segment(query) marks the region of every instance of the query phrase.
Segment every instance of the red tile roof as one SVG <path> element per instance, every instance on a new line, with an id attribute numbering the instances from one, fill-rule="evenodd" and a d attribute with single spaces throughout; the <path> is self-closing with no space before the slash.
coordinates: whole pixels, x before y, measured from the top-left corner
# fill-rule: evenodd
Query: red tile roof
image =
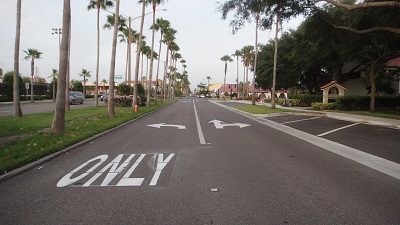
<path id="1" fill-rule="evenodd" d="M 337 85 L 347 90 L 348 89 L 343 86 L 339 84 L 335 81 L 331 81 L 331 82 L 327 84 L 320 87 L 321 91 L 323 89 L 325 89 L 336 84 Z"/>
<path id="2" fill-rule="evenodd" d="M 391 67 L 400 67 L 400 57 L 396 58 L 395 58 L 391 60 L 386 63 L 386 66 Z"/>

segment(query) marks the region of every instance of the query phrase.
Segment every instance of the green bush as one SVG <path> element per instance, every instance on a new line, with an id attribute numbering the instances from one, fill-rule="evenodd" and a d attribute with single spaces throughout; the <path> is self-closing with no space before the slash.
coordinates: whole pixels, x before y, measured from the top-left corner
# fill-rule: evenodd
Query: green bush
<path id="1" fill-rule="evenodd" d="M 371 100 L 370 96 L 343 96 L 336 98 L 336 105 L 337 109 L 344 110 L 369 110 L 370 106 L 370 102 Z M 400 97 L 398 96 L 394 97 L 390 96 L 378 96 L 376 97 L 375 108 L 378 109 L 395 109 L 400 108 Z"/>
<path id="2" fill-rule="evenodd" d="M 314 102 L 322 102 L 323 98 L 323 96 L 321 95 L 288 95 L 289 99 L 297 99 L 299 101 L 297 105 L 298 106 L 312 106 L 310 105 Z"/>
<path id="3" fill-rule="evenodd" d="M 329 103 L 325 104 L 321 102 L 315 102 L 311 104 L 312 109 L 315 110 L 330 110 L 335 108 L 335 103 Z"/>

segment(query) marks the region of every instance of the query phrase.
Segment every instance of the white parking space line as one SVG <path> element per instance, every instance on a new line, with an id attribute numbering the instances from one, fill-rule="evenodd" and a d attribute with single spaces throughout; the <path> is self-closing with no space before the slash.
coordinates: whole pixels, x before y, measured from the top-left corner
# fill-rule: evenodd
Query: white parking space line
<path id="1" fill-rule="evenodd" d="M 361 123 L 353 123 L 355 124 L 350 124 L 350 125 L 335 129 L 318 135 L 316 136 L 321 137 L 334 132 L 344 129 L 360 124 Z"/>
<path id="2" fill-rule="evenodd" d="M 207 144 L 204 137 L 201 126 L 198 116 L 197 111 L 195 104 L 195 102 L 193 99 L 193 104 L 194 108 L 195 116 L 197 127 L 200 143 L 201 144 Z"/>
<path id="3" fill-rule="evenodd" d="M 310 120 L 312 120 L 320 118 L 321 117 L 314 117 L 305 119 L 298 120 L 290 121 L 282 123 L 282 124 L 286 124 L 298 122 Z"/>

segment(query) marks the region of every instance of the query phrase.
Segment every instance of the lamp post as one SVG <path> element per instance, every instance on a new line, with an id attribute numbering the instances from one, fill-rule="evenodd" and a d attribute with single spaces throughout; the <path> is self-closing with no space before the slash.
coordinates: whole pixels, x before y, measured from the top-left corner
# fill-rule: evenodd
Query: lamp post
<path id="1" fill-rule="evenodd" d="M 62 29 L 60 28 L 52 28 L 52 35 L 58 35 L 59 39 L 59 49 L 61 45 L 61 41 L 60 37 L 62 33 Z"/>

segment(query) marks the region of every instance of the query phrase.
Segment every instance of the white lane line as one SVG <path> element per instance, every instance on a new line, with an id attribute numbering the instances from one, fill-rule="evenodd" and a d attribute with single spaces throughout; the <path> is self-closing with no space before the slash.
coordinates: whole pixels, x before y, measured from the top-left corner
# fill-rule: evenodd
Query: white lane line
<path id="1" fill-rule="evenodd" d="M 360 124 L 361 123 L 353 123 L 355 124 L 350 124 L 350 125 L 335 129 L 318 135 L 316 136 L 321 137 L 334 132 L 344 129 Z"/>
<path id="2" fill-rule="evenodd" d="M 200 143 L 201 144 L 207 144 L 206 142 L 202 131 L 200 122 L 198 116 L 197 111 L 194 100 L 193 99 L 193 103 L 195 115 L 197 127 Z"/>
<path id="3" fill-rule="evenodd" d="M 312 117 L 314 118 L 310 118 L 298 120 L 290 121 L 282 123 L 283 124 L 293 123 L 298 122 L 304 121 L 317 119 L 321 117 Z"/>

